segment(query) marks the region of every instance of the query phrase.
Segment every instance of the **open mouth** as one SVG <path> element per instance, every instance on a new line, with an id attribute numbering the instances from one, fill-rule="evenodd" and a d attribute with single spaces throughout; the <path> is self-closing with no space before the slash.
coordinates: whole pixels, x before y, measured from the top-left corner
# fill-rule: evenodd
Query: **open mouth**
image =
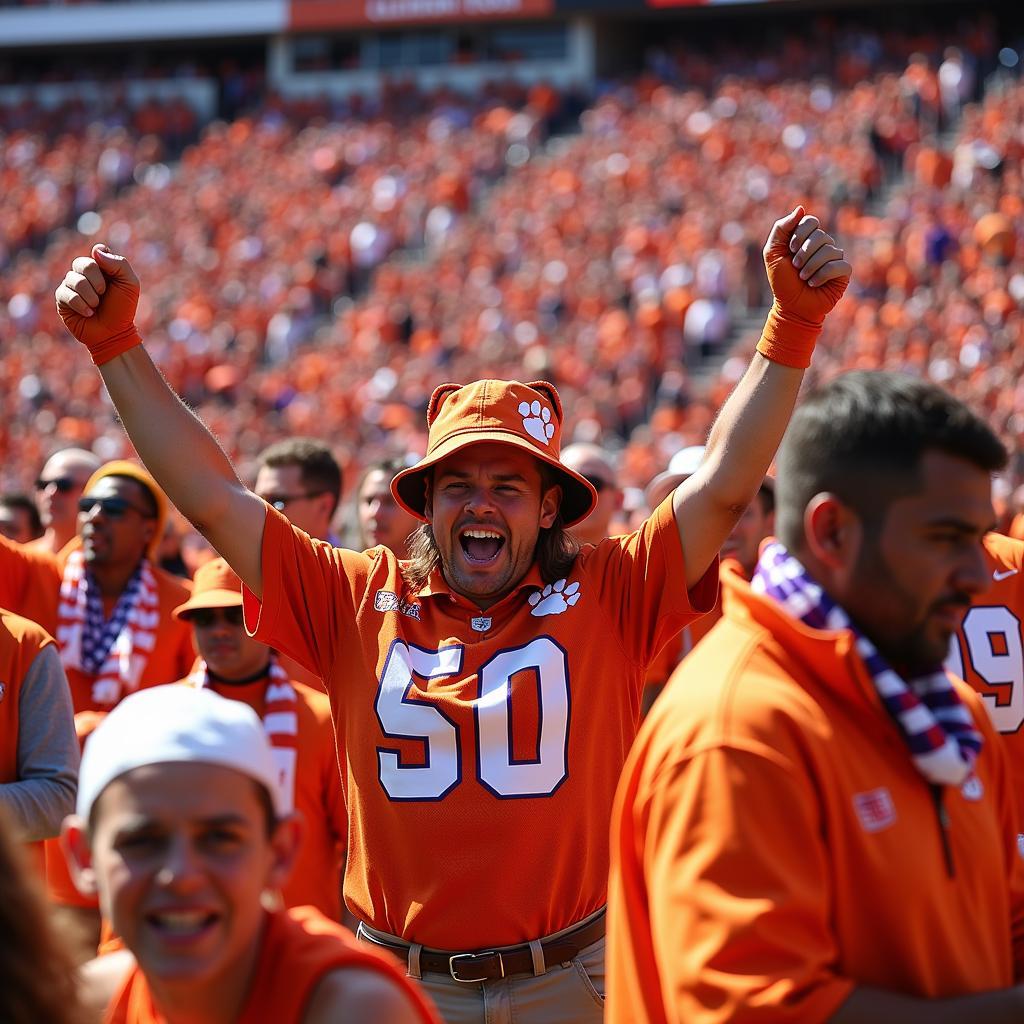
<path id="1" fill-rule="evenodd" d="M 145 915 L 147 922 L 165 938 L 172 940 L 185 941 L 202 937 L 216 922 L 219 916 L 213 912 L 202 910 L 166 910 Z"/>
<path id="2" fill-rule="evenodd" d="M 463 529 L 459 536 L 459 542 L 466 559 L 470 564 L 484 566 L 493 562 L 498 556 L 505 544 L 505 540 L 499 532 L 491 529 L 475 527 Z"/>

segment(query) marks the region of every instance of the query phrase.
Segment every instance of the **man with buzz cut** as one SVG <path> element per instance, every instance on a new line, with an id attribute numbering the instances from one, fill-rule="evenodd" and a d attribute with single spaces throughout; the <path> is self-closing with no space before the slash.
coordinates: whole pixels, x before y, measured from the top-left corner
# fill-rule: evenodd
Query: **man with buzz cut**
<path id="1" fill-rule="evenodd" d="M 164 685 L 129 696 L 101 722 L 85 744 L 75 814 L 64 821 L 65 845 L 77 884 L 95 895 L 126 949 L 95 960 L 83 969 L 84 996 L 107 1024 L 168 1024 L 230 1021 L 239 1024 L 333 1024 L 338 1021 L 398 1024 L 438 1024 L 432 1007 L 391 961 L 362 948 L 348 931 L 309 907 L 268 912 L 261 904 L 262 893 L 286 886 L 302 832 L 265 728 L 251 707 L 202 689 Z"/>
<path id="2" fill-rule="evenodd" d="M 550 383 L 489 380 L 438 386 L 428 404 L 428 453 L 391 482 L 396 501 L 421 522 L 405 563 L 386 547 L 358 553 L 319 544 L 242 486 L 213 437 L 173 394 L 149 358 L 133 323 L 140 286 L 127 260 L 100 245 L 75 262 L 57 292 L 58 310 L 72 334 L 87 346 L 137 450 L 184 514 L 210 539 L 243 581 L 247 621 L 255 636 L 323 677 L 345 755 L 343 782 L 351 820 L 344 895 L 366 941 L 395 951 L 422 982 L 449 1024 L 598 1023 L 603 1015 L 607 833 L 615 785 L 637 726 L 645 667 L 667 638 L 713 604 L 717 589 L 717 552 L 764 477 L 791 412 L 823 321 L 845 289 L 851 270 L 831 237 L 799 207 L 773 226 L 764 254 L 776 301 L 748 372 L 721 409 L 701 470 L 660 505 L 637 532 L 580 549 L 565 530 L 584 520 L 596 502 L 594 486 L 559 461 L 563 408 Z"/>
<path id="3" fill-rule="evenodd" d="M 941 667 L 966 609 L 976 610 L 993 576 L 982 541 L 994 522 L 990 479 L 1006 462 L 1005 447 L 977 416 L 937 386 L 895 373 L 849 373 L 805 398 L 794 415 L 779 455 L 776 500 L 778 540 L 765 546 L 749 583 L 738 566 L 723 570 L 724 617 L 677 669 L 641 730 L 622 775 L 613 821 L 609 908 L 609 1024 L 1000 1024 L 1024 1019 L 1024 864 L 1011 776 L 1004 749 L 977 694 Z"/>

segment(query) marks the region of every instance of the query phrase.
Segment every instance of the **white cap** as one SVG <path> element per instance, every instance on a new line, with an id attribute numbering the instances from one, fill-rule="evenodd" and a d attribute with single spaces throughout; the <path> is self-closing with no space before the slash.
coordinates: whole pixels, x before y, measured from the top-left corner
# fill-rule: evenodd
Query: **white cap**
<path id="1" fill-rule="evenodd" d="M 221 697 L 210 690 L 181 685 L 162 685 L 135 692 L 120 702 L 101 722 L 86 742 L 80 766 L 76 808 L 78 815 L 87 820 L 95 801 L 110 782 L 135 768 L 158 764 L 188 762 L 230 767 L 250 777 L 268 789 L 276 815 L 283 816 L 291 811 L 291 798 L 279 781 L 280 775 L 265 729 L 256 713 L 245 703 Z"/>

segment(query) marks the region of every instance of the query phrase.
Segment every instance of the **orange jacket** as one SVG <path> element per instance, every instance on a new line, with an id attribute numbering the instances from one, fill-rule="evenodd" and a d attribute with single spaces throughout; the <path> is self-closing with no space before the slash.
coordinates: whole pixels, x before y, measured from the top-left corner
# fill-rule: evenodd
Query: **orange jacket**
<path id="1" fill-rule="evenodd" d="M 916 769 L 855 648 L 851 632 L 811 631 L 727 571 L 723 619 L 677 671 L 641 731 L 620 783 L 613 822 L 610 892 L 607 1021 L 611 1024 L 719 1024 L 726 1021 L 807 1024 L 828 1020 L 858 984 L 929 998 L 1006 988 L 1024 974 L 1024 863 L 1019 852 L 1006 756 L 975 693 L 956 683 L 985 739 L 974 780 L 942 795 L 950 826 L 943 833 L 932 791 Z"/>
<path id="2" fill-rule="evenodd" d="M 46 631 L 34 622 L 0 607 L 0 784 L 18 782 L 17 769 L 18 738 L 20 725 L 19 704 L 21 684 L 26 674 L 41 651 L 54 642 Z M 29 861 L 43 874 L 45 861 L 43 842 L 32 842 L 25 845 Z"/>
<path id="3" fill-rule="evenodd" d="M 401 989 L 418 1011 L 422 1024 L 439 1024 L 439 1018 L 426 997 L 389 959 L 359 944 L 348 930 L 326 919 L 311 907 L 269 913 L 251 988 L 236 1024 L 301 1024 L 308 1004 L 318 983 L 333 970 L 354 967 L 375 971 L 388 979 L 392 985 Z M 104 1024 L 164 1024 L 165 1019 L 155 1007 L 144 975 L 136 965 L 131 971 L 104 1015 Z"/>

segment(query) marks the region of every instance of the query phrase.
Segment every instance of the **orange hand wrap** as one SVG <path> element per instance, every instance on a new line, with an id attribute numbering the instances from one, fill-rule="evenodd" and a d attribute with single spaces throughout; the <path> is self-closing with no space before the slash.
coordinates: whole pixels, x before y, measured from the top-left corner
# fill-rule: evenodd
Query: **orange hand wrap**
<path id="1" fill-rule="evenodd" d="M 142 344 L 142 337 L 134 325 L 120 333 L 99 341 L 86 345 L 96 366 L 100 366 L 122 354 L 130 349 Z"/>
<path id="2" fill-rule="evenodd" d="M 809 367 L 816 342 L 822 330 L 825 318 L 842 296 L 849 282 L 849 277 L 834 278 L 817 287 L 813 287 L 801 279 L 799 271 L 794 267 L 790 241 L 799 219 L 803 214 L 803 207 L 798 207 L 789 217 L 776 224 L 764 252 L 764 261 L 774 300 L 757 347 L 758 352 L 772 361 L 788 366 L 801 369 Z"/>
<path id="3" fill-rule="evenodd" d="M 101 366 L 143 342 L 134 322 L 140 294 L 140 286 L 137 278 L 124 257 L 105 251 L 104 246 L 93 246 L 92 256 L 103 275 L 105 286 L 98 305 L 89 317 L 82 315 L 61 302 L 58 289 L 58 312 L 70 333 L 87 348 L 95 364 Z"/>
<path id="4" fill-rule="evenodd" d="M 757 349 L 766 359 L 791 367 L 804 369 L 810 365 L 815 345 L 824 325 L 812 323 L 792 314 L 787 314 L 775 301 L 767 317 Z"/>

